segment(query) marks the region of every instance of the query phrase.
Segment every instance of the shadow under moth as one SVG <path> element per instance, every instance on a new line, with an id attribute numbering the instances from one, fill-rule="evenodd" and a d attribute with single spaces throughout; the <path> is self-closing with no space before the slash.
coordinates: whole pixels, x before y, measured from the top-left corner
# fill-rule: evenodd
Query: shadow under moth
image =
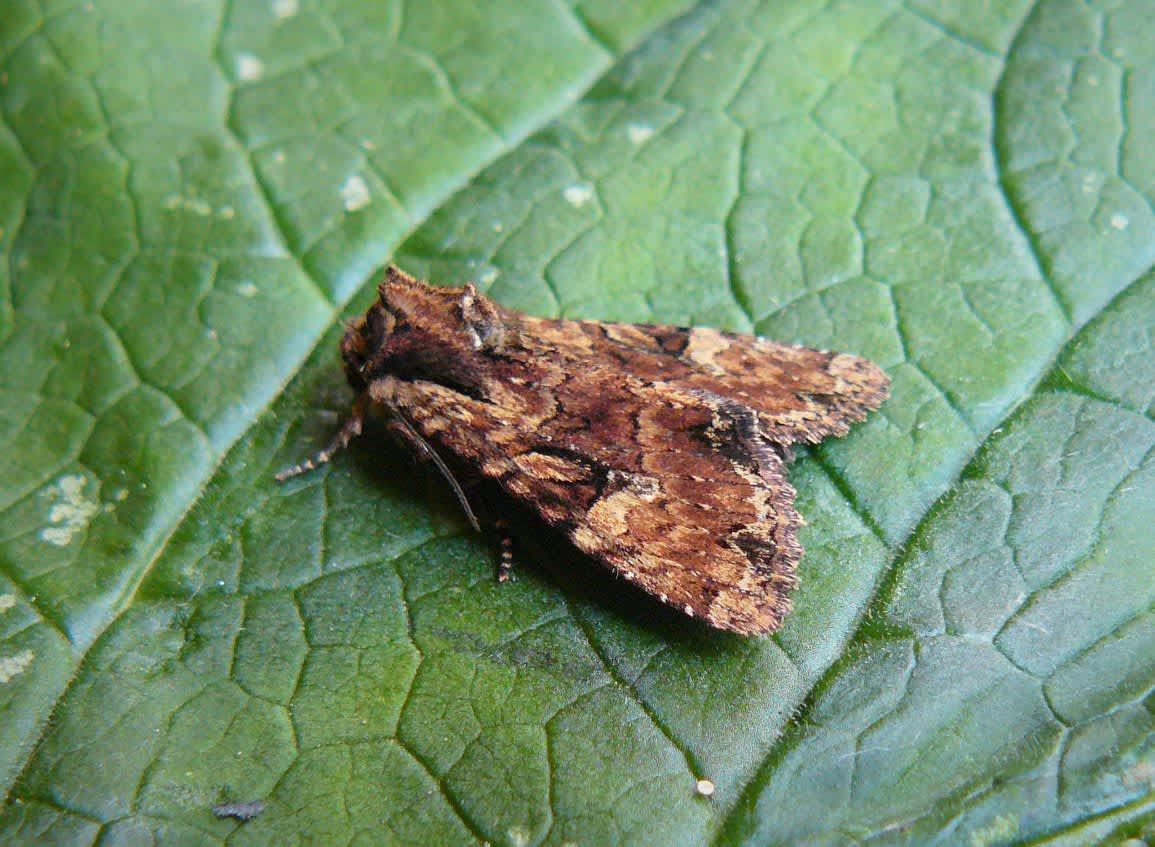
<path id="1" fill-rule="evenodd" d="M 473 285 L 437 289 L 391 266 L 368 313 L 349 324 L 340 346 L 346 375 L 356 394 L 352 413 L 333 442 L 313 458 L 277 475 L 282 480 L 325 463 L 359 434 L 370 410 L 384 411 L 389 428 L 419 457 L 433 462 L 449 480 L 475 528 L 479 526 L 458 478 L 487 478 L 565 536 L 579 549 L 661 601 L 716 628 L 744 634 L 772 633 L 788 613 L 802 549 L 796 537 L 801 521 L 784 468 L 792 445 L 842 435 L 886 399 L 890 378 L 868 360 L 709 329 L 536 318 L 510 311 L 479 294 Z"/>

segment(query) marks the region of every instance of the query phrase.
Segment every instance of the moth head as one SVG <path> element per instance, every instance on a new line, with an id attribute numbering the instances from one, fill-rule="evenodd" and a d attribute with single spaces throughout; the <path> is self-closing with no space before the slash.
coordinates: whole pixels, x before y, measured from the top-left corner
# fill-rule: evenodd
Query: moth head
<path id="1" fill-rule="evenodd" d="M 459 288 L 433 287 L 391 265 L 378 289 L 380 305 L 396 319 L 395 334 L 411 336 L 426 348 L 439 348 L 441 358 L 457 358 L 470 352 L 491 351 L 501 347 L 506 337 L 505 317 L 498 306 L 479 292 L 471 282 Z"/>
<path id="2" fill-rule="evenodd" d="M 367 371 L 374 356 L 383 346 L 393 331 L 396 324 L 396 318 L 379 303 L 373 305 L 364 316 L 350 321 L 346 326 L 346 331 L 341 343 L 341 353 L 347 379 L 355 391 L 362 392 L 367 386 L 369 375 Z"/>
<path id="3" fill-rule="evenodd" d="M 364 391 L 373 380 L 385 376 L 406 380 L 426 380 L 471 393 L 478 392 L 486 354 L 505 343 L 505 324 L 500 309 L 470 285 L 459 288 L 440 288 L 431 286 L 391 266 L 378 287 L 378 299 L 364 316 L 347 325 L 341 348 L 347 378 L 356 392 Z"/>

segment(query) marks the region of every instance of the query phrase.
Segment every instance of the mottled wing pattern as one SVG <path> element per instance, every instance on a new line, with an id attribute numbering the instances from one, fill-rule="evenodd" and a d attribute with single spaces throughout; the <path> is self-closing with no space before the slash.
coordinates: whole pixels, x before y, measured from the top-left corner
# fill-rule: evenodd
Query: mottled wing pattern
<path id="1" fill-rule="evenodd" d="M 442 454 L 497 481 L 503 489 L 567 535 L 577 547 L 671 606 L 720 628 L 751 635 L 775 630 L 790 607 L 789 593 L 796 583 L 795 568 L 802 552 L 795 537 L 800 521 L 780 456 L 764 435 L 757 415 L 741 403 L 689 384 L 654 383 L 610 368 L 591 366 L 587 359 L 581 382 L 550 386 L 551 405 L 537 410 L 478 399 L 431 382 L 379 378 L 369 388 L 373 400 L 399 412 Z"/>
<path id="2" fill-rule="evenodd" d="M 506 312 L 507 319 L 537 341 L 544 340 L 555 346 L 560 357 L 575 365 L 591 361 L 620 361 L 634 376 L 665 381 L 686 389 L 706 391 L 757 411 L 765 438 L 781 444 L 816 443 L 826 437 L 845 435 L 852 423 L 864 420 L 868 412 L 879 407 L 887 396 L 890 379 L 878 366 L 861 357 L 777 343 L 766 339 L 731 334 L 712 329 L 543 319 Z"/>
<path id="3" fill-rule="evenodd" d="M 775 631 L 788 611 L 801 549 L 795 536 L 800 522 L 782 461 L 788 445 L 842 434 L 885 400 L 890 380 L 881 369 L 864 359 L 706 329 L 542 319 L 511 312 L 482 296 L 472 285 L 440 290 L 391 267 L 379 288 L 379 301 L 348 327 L 340 348 L 347 378 L 358 397 L 352 416 L 328 449 L 279 475 L 282 479 L 322 464 L 359 432 L 370 403 L 393 415 L 392 427 L 420 455 L 433 459 L 456 487 L 454 471 L 488 477 L 596 559 L 666 603 L 722 629 L 748 634 Z"/>

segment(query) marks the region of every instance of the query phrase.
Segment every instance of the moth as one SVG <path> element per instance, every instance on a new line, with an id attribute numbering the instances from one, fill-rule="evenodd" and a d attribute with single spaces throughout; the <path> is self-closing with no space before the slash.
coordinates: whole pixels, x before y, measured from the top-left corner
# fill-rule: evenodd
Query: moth
<path id="1" fill-rule="evenodd" d="M 391 430 L 420 457 L 432 461 L 450 481 L 474 527 L 479 526 L 459 478 L 486 478 L 564 535 L 584 553 L 663 602 L 718 629 L 749 635 L 776 631 L 790 609 L 800 554 L 795 493 L 785 475 L 790 446 L 842 435 L 888 397 L 889 376 L 867 359 L 701 328 L 538 318 L 508 310 L 480 294 L 471 283 L 459 288 L 434 287 L 390 266 L 367 313 L 348 325 L 340 347 L 346 376 L 356 395 L 351 414 L 332 443 L 314 457 L 277 475 L 280 480 L 318 467 L 360 434 L 368 413 L 382 411 Z"/>

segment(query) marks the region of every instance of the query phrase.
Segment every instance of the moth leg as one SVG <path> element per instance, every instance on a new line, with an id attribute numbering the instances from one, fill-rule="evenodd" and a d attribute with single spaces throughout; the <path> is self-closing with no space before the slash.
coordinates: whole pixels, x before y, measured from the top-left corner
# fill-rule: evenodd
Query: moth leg
<path id="1" fill-rule="evenodd" d="M 487 485 L 481 480 L 473 480 L 476 486 L 470 489 L 476 503 L 481 522 L 485 529 L 486 542 L 492 551 L 497 554 L 496 580 L 499 584 L 508 582 L 514 579 L 515 551 L 515 540 L 511 526 L 505 518 L 500 516 L 508 506 L 493 487 Z"/>
<path id="2" fill-rule="evenodd" d="M 311 471 L 328 462 L 338 453 L 348 447 L 351 441 L 361 434 L 368 407 L 368 395 L 363 393 L 355 399 L 350 416 L 344 423 L 338 433 L 326 447 L 313 456 L 300 463 L 284 469 L 275 474 L 275 480 L 280 482 Z"/>
<path id="3" fill-rule="evenodd" d="M 460 483 L 442 459 L 423 436 L 403 417 L 395 411 L 388 421 L 388 429 L 421 459 L 431 461 L 449 484 L 474 530 L 481 533 L 481 525 Z"/>
<path id="4" fill-rule="evenodd" d="M 511 580 L 514 563 L 513 556 L 513 540 L 507 522 L 503 519 L 496 519 L 493 528 L 498 537 L 500 561 L 498 565 L 497 580 L 500 584 Z"/>

